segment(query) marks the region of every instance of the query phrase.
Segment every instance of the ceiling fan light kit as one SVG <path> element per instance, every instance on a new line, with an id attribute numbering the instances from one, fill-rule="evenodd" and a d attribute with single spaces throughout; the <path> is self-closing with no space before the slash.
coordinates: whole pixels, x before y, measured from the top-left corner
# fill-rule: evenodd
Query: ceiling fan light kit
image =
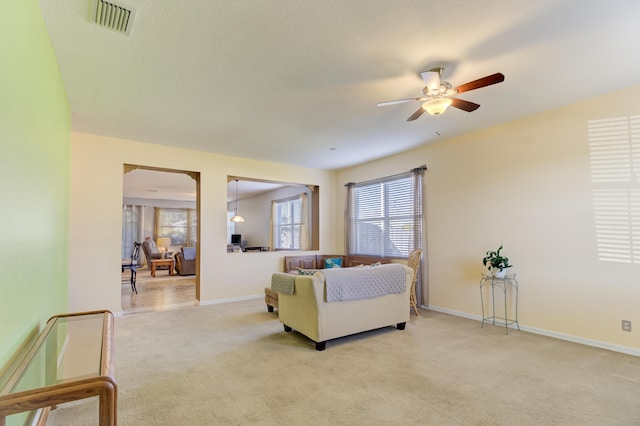
<path id="1" fill-rule="evenodd" d="M 421 72 L 420 74 L 426 85 L 425 89 L 432 91 L 439 89 L 440 85 L 440 75 L 443 69 L 441 68 L 434 68 L 430 70 Z"/>
<path id="2" fill-rule="evenodd" d="M 496 73 L 486 77 L 455 87 L 440 78 L 443 68 L 437 67 L 420 73 L 421 77 L 426 85 L 423 89 L 423 97 L 402 99 L 378 103 L 377 106 L 385 106 L 414 101 L 423 101 L 422 107 L 409 117 L 406 121 L 412 121 L 420 117 L 425 110 L 431 115 L 436 116 L 441 115 L 450 106 L 469 112 L 479 109 L 480 105 L 472 102 L 456 98 L 457 94 L 495 84 L 504 81 L 504 75 L 500 73 Z"/>
<path id="3" fill-rule="evenodd" d="M 437 116 L 445 112 L 452 103 L 452 99 L 448 98 L 436 98 L 423 103 L 422 108 L 426 111 L 433 116 Z"/>

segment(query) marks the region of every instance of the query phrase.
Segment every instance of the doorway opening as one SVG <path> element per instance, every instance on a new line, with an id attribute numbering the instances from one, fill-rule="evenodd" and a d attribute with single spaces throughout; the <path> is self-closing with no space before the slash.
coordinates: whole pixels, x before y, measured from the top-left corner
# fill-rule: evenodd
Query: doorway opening
<path id="1" fill-rule="evenodd" d="M 200 261 L 200 172 L 168 169 L 147 166 L 123 164 L 122 238 L 122 254 L 123 262 L 130 258 L 134 243 L 141 243 L 135 276 L 135 286 L 130 282 L 134 273 L 124 267 L 121 279 L 122 310 L 124 314 L 156 310 L 164 310 L 197 303 L 200 297 L 199 265 Z"/>

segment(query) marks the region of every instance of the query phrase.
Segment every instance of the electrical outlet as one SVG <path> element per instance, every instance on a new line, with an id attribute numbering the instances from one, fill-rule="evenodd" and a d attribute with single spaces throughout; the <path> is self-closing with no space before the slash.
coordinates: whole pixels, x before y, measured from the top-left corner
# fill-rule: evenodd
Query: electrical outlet
<path id="1" fill-rule="evenodd" d="M 631 332 L 632 330 L 632 322 L 629 320 L 622 320 L 622 330 L 624 331 Z"/>

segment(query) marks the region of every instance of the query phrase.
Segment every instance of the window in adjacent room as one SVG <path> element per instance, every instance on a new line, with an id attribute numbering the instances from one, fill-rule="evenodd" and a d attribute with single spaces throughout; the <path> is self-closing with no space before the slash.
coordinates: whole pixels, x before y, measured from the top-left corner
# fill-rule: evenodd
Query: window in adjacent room
<path id="1" fill-rule="evenodd" d="M 195 246 L 197 238 L 197 218 L 196 209 L 170 208 L 156 208 L 155 212 L 156 218 L 155 239 L 163 237 L 167 237 L 171 238 L 171 245 L 177 245 L 190 247 Z"/>
<path id="2" fill-rule="evenodd" d="M 235 215 L 235 211 L 227 211 L 227 244 L 231 244 L 231 235 L 236 233 L 236 222 L 231 221 L 231 218 Z"/>
<path id="3" fill-rule="evenodd" d="M 421 167 L 410 172 L 367 182 L 348 184 L 347 226 L 348 250 L 349 254 L 401 258 L 406 258 L 414 248 L 422 248 L 422 175 L 425 168 Z"/>
<path id="4" fill-rule="evenodd" d="M 140 205 L 123 205 L 122 216 L 122 243 L 121 250 L 123 259 L 128 258 L 131 256 L 132 247 L 134 242 L 141 240 L 142 231 L 141 226 L 141 218 L 143 214 L 144 207 Z"/>
<path id="5" fill-rule="evenodd" d="M 309 244 L 308 214 L 307 199 L 307 194 L 303 193 L 298 196 L 272 201 L 272 211 L 273 245 L 275 249 L 286 250 L 309 250 Z"/>

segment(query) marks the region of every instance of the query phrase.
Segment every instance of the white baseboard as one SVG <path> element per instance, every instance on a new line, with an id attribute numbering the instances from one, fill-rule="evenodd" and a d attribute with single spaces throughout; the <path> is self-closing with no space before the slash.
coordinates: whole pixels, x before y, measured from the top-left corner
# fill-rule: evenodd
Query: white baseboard
<path id="1" fill-rule="evenodd" d="M 143 308 L 138 308 L 126 313 L 122 310 L 113 313 L 115 317 L 120 317 L 128 314 L 137 313 L 157 312 L 182 308 L 192 306 L 203 306 L 242 301 L 264 298 L 264 294 L 257 294 L 254 295 L 230 298 L 201 301 L 194 300 L 193 302 L 186 302 L 163 307 L 154 307 L 154 306 Z"/>
<path id="2" fill-rule="evenodd" d="M 258 294 L 256 295 L 244 296 L 231 298 L 219 299 L 203 301 L 198 302 L 198 305 L 202 306 L 219 304 L 226 303 L 242 301 L 264 298 L 264 294 Z"/>
<path id="3" fill-rule="evenodd" d="M 621 353 L 640 357 L 640 349 L 633 348 L 585 338 L 557 332 L 523 325 L 519 322 L 520 330 L 528 332 L 571 342 L 599 348 Z M 482 318 L 481 316 L 434 306 L 420 306 L 420 308 L 474 320 L 481 322 Z"/>
<path id="4" fill-rule="evenodd" d="M 197 299 L 192 302 L 185 302 L 171 305 L 163 306 L 153 306 L 133 309 L 129 311 L 125 312 L 122 310 L 113 314 L 116 317 L 121 317 L 125 315 L 135 314 L 139 313 L 158 312 L 172 310 L 193 306 L 197 306 L 198 304 Z"/>

